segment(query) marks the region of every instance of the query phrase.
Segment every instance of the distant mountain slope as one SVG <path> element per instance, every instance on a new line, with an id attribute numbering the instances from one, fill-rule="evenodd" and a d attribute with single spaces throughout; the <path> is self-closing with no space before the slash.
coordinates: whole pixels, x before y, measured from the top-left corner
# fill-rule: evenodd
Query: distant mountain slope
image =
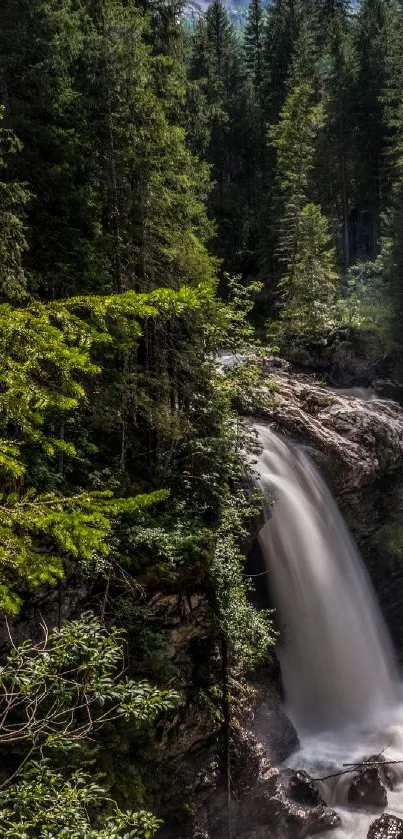
<path id="1" fill-rule="evenodd" d="M 243 28 L 247 16 L 247 12 L 250 0 L 223 0 L 223 4 L 227 11 L 232 22 L 236 28 Z M 189 0 L 185 9 L 185 18 L 190 23 L 195 22 L 200 16 L 206 12 L 210 4 L 211 0 Z"/>
<path id="2" fill-rule="evenodd" d="M 232 22 L 236 28 L 242 29 L 246 21 L 248 8 L 250 0 L 223 0 L 223 4 L 227 11 Z M 206 12 L 212 0 L 188 0 L 185 10 L 185 18 L 191 24 L 197 20 L 200 16 Z M 359 0 L 350 0 L 350 9 L 354 15 L 359 7 Z M 270 0 L 263 0 L 263 7 L 270 5 Z"/>

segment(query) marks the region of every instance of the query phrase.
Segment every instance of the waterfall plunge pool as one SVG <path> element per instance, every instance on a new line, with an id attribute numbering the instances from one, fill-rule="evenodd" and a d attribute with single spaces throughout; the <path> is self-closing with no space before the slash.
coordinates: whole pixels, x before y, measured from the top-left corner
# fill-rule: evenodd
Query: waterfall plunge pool
<path id="1" fill-rule="evenodd" d="M 365 757 L 383 752 L 386 760 L 403 760 L 403 701 L 393 708 L 389 708 L 371 720 L 371 723 L 352 726 L 332 732 L 324 732 L 315 734 L 300 732 L 301 747 L 287 762 L 287 767 L 306 770 L 312 778 L 320 778 L 343 771 L 343 764 L 358 762 Z M 381 811 L 355 808 L 348 805 L 348 785 L 352 775 L 344 774 L 317 784 L 324 798 L 341 815 L 342 823 L 340 828 L 319 835 L 318 839 L 366 839 L 369 827 L 373 821 L 381 815 Z M 384 811 L 403 820 L 403 764 L 390 766 L 394 783 L 393 791 L 387 790 L 388 804 Z"/>

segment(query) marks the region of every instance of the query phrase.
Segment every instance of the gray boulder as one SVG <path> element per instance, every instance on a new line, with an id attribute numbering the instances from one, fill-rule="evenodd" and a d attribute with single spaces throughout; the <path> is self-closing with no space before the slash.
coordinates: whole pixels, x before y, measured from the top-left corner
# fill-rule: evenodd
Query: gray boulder
<path id="1" fill-rule="evenodd" d="M 372 807 L 383 808 L 388 804 L 386 788 L 381 776 L 381 772 L 379 767 L 375 765 L 362 767 L 355 776 L 352 781 L 349 789 L 348 798 L 348 804 L 361 807 Z"/>
<path id="2" fill-rule="evenodd" d="M 403 839 L 403 820 L 391 815 L 384 813 L 381 817 L 374 821 L 371 825 L 367 835 L 367 839 Z"/>
<path id="3" fill-rule="evenodd" d="M 327 807 L 326 803 L 322 797 L 315 783 L 309 775 L 303 769 L 296 772 L 293 772 L 288 783 L 288 790 L 290 798 L 297 803 L 314 807 L 321 806 Z"/>

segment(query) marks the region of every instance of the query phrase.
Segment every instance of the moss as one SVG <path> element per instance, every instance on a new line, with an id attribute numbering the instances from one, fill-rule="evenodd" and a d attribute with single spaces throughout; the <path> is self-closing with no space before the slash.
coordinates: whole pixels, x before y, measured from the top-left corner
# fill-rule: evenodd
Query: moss
<path id="1" fill-rule="evenodd" d="M 386 569 L 391 571 L 400 570 L 403 566 L 403 521 L 399 520 L 391 523 L 386 524 L 379 529 L 373 538 L 372 543 L 378 554 L 378 558 L 382 566 Z"/>

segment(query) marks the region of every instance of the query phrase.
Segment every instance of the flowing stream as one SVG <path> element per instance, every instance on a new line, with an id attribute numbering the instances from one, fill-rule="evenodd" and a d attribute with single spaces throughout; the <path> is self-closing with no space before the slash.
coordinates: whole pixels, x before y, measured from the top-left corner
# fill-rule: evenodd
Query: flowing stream
<path id="1" fill-rule="evenodd" d="M 282 672 L 287 708 L 300 736 L 301 750 L 291 759 L 291 765 L 305 769 L 316 778 L 338 771 L 343 763 L 358 760 L 387 748 L 387 759 L 403 759 L 403 715 L 402 694 L 391 643 L 370 582 L 357 549 L 330 492 L 303 448 L 289 445 L 266 427 L 258 425 L 257 430 L 262 448 L 257 464 L 259 479 L 269 503 L 274 498 L 275 504 L 258 538 L 269 570 L 269 580 L 281 625 L 282 641 L 278 651 Z M 325 783 L 324 796 L 342 815 L 343 827 L 330 834 L 336 839 L 364 839 L 374 815 L 346 809 L 348 775 Z M 388 811 L 403 816 L 403 791 L 388 792 Z"/>

